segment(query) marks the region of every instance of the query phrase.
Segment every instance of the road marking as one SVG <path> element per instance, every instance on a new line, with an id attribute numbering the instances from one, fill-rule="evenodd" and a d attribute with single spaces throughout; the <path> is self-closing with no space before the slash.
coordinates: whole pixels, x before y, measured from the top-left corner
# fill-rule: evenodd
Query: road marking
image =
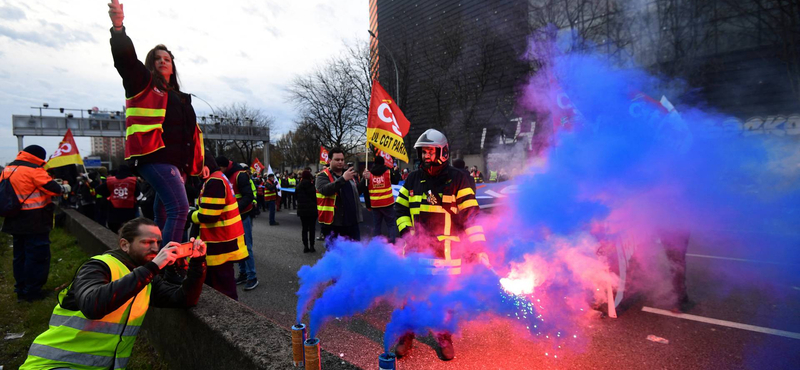
<path id="1" fill-rule="evenodd" d="M 790 264 L 777 262 L 765 261 L 754 260 L 738 258 L 727 257 L 713 256 L 709 255 L 693 254 L 687 253 L 686 255 L 688 256 L 702 258 L 717 259 L 734 261 L 745 262 L 759 263 L 779 265 L 788 266 L 800 266 L 796 264 Z"/>
<path id="2" fill-rule="evenodd" d="M 688 314 L 676 313 L 666 310 L 642 306 L 642 311 L 678 318 L 683 319 L 701 322 L 751 331 L 780 336 L 796 339 L 800 339 L 800 333 L 786 331 L 768 328 L 722 320 L 710 318 Z"/>

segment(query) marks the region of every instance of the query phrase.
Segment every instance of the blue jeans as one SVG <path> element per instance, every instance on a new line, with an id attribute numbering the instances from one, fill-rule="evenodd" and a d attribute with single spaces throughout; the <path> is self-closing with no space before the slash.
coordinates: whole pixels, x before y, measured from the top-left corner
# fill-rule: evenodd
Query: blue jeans
<path id="1" fill-rule="evenodd" d="M 390 243 L 394 243 L 395 241 L 397 230 L 396 218 L 393 205 L 388 207 L 376 208 L 372 208 L 373 218 L 373 236 L 381 235 L 381 228 L 383 223 L 386 223 L 388 234 L 388 239 Z"/>
<path id="2" fill-rule="evenodd" d="M 19 297 L 23 297 L 27 296 L 34 297 L 41 293 L 41 289 L 46 282 L 49 274 L 51 252 L 50 251 L 50 244 L 49 233 L 42 233 L 40 234 L 13 235 L 13 273 L 15 281 L 15 291 Z"/>
<path id="3" fill-rule="evenodd" d="M 252 217 L 248 216 L 242 218 L 242 223 L 244 230 L 244 237 L 248 252 L 248 257 L 239 262 L 239 274 L 246 274 L 248 280 L 254 280 L 257 278 L 253 254 L 252 223 Z"/>
<path id="4" fill-rule="evenodd" d="M 155 221 L 162 232 L 162 247 L 171 241 L 183 242 L 185 236 L 184 231 L 189 209 L 188 201 L 183 179 L 179 171 L 174 165 L 158 163 L 150 163 L 138 166 L 138 173 L 155 189 L 154 211 Z"/>
<path id="5" fill-rule="evenodd" d="M 276 224 L 275 217 L 276 201 L 267 201 L 267 206 L 269 210 L 269 223 L 271 224 Z"/>

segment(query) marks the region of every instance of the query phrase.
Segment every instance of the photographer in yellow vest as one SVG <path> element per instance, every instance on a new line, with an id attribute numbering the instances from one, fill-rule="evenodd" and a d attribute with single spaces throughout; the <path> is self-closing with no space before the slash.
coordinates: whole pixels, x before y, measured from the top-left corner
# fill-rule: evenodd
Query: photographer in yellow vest
<path id="1" fill-rule="evenodd" d="M 124 369 L 130 357 L 134 342 L 143 322 L 149 306 L 176 308 L 188 308 L 197 304 L 206 272 L 206 244 L 199 239 L 193 240 L 190 246 L 191 259 L 187 276 L 181 285 L 173 284 L 162 279 L 159 272 L 180 257 L 181 244 L 169 242 L 163 249 L 159 250 L 162 239 L 160 228 L 152 221 L 141 217 L 125 223 L 119 230 L 119 248 L 94 257 L 81 266 L 69 287 L 61 292 L 49 323 L 49 329 L 35 338 L 22 369 L 50 369 L 54 368 L 91 369 L 107 368 Z"/>

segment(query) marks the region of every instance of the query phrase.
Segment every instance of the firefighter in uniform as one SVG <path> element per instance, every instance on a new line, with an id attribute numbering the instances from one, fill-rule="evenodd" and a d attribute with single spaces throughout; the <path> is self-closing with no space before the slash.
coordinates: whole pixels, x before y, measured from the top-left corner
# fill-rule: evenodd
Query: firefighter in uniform
<path id="1" fill-rule="evenodd" d="M 172 241 L 159 251 L 162 238 L 160 229 L 153 221 L 143 218 L 136 218 L 123 225 L 120 230 L 119 248 L 93 257 L 81 266 L 69 287 L 61 291 L 49 322 L 49 328 L 34 340 L 29 350 L 27 359 L 20 369 L 125 369 L 129 360 L 135 340 L 150 306 L 176 308 L 188 308 L 197 304 L 202 290 L 202 282 L 206 273 L 205 244 L 199 239 L 193 241 L 191 261 L 187 277 L 180 286 L 167 282 L 158 273 L 178 258 L 178 243 Z"/>
<path id="2" fill-rule="evenodd" d="M 483 228 L 474 223 L 480 210 L 467 174 L 449 165 L 449 146 L 446 137 L 437 130 L 429 129 L 420 136 L 414 146 L 421 161 L 420 169 L 410 173 L 399 193 L 395 206 L 397 214 L 397 226 L 401 236 L 411 234 L 433 241 L 433 245 L 406 245 L 403 251 L 431 252 L 435 255 L 433 259 L 421 259 L 419 263 L 423 273 L 434 275 L 461 275 L 462 261 L 478 259 L 484 264 L 488 264 L 488 258 L 485 253 L 469 254 L 462 250 L 465 243 L 477 244 L 469 250 L 481 251 L 485 240 Z M 455 356 L 450 332 L 441 332 L 436 335 L 440 347 L 443 360 L 450 360 Z M 406 355 L 413 346 L 414 333 L 407 333 L 401 337 L 395 351 L 398 357 Z"/>
<path id="3" fill-rule="evenodd" d="M 198 210 L 194 211 L 191 216 L 192 222 L 200 225 L 200 238 L 207 244 L 207 271 L 205 283 L 210 286 L 233 299 L 238 300 L 233 262 L 240 261 L 248 257 L 248 252 L 244 237 L 244 233 L 238 204 L 235 197 L 232 185 L 217 165 L 210 153 L 206 153 L 206 165 L 209 169 L 210 174 L 206 179 L 200 192 Z"/>

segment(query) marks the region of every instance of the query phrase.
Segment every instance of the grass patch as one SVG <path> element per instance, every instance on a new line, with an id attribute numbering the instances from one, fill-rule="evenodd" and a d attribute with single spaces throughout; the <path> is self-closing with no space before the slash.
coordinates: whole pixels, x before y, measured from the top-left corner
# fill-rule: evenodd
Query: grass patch
<path id="1" fill-rule="evenodd" d="M 17 303 L 14 287 L 12 238 L 8 234 L 0 233 L 0 333 L 4 337 L 6 333 L 25 333 L 24 338 L 6 341 L 0 337 L 0 365 L 7 369 L 18 369 L 26 359 L 28 350 L 34 339 L 48 328 L 48 323 L 54 307 L 57 303 L 55 295 L 42 301 Z M 77 240 L 63 229 L 55 227 L 50 234 L 51 244 L 51 264 L 48 280 L 43 289 L 51 291 L 60 286 L 71 282 L 78 267 L 89 258 L 78 246 Z M 140 335 L 135 342 L 133 354 L 127 368 L 135 370 L 144 369 L 156 370 L 168 369 L 165 363 L 157 356 L 156 352 L 144 336 Z"/>

